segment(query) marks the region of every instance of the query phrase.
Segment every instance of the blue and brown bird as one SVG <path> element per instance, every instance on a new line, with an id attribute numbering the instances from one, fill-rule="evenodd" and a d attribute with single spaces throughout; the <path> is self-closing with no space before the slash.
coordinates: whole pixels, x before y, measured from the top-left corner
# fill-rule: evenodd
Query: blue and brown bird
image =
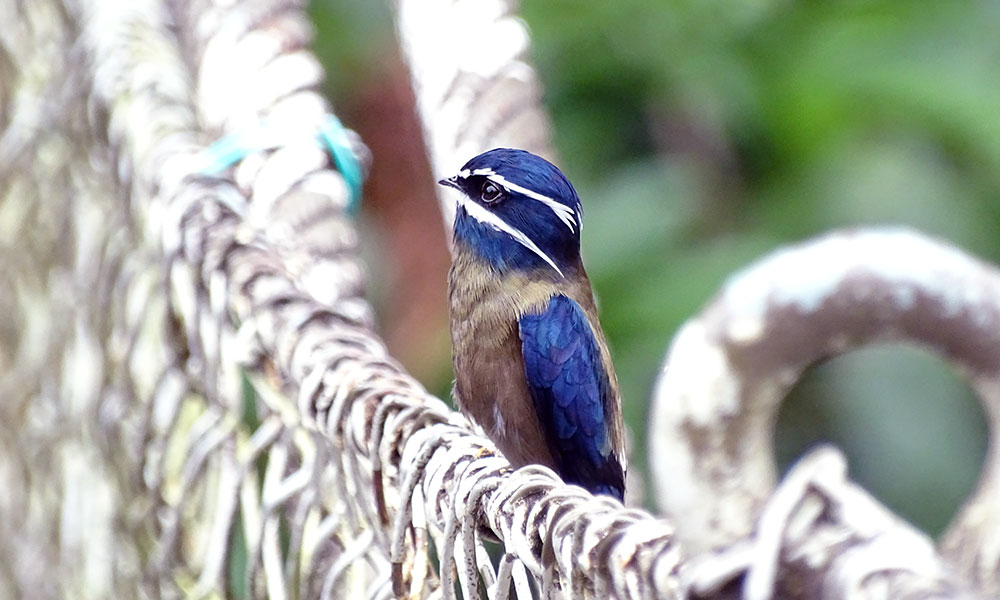
<path id="1" fill-rule="evenodd" d="M 514 467 L 538 463 L 553 468 L 566 482 L 622 500 L 625 475 L 624 434 L 617 378 L 598 318 L 592 288 L 580 257 L 582 206 L 575 189 L 559 169 L 547 160 L 523 150 L 498 148 L 471 158 L 456 175 L 438 182 L 460 190 L 453 231 L 454 247 L 448 283 L 456 401 L 483 429 Z"/>

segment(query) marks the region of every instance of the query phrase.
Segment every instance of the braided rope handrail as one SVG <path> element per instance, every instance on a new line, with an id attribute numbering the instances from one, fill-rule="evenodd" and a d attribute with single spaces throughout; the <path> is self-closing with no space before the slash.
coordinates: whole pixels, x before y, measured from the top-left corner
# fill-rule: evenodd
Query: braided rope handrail
<path id="1" fill-rule="evenodd" d="M 650 448 L 660 508 L 677 523 L 678 540 L 693 552 L 722 548 L 753 535 L 786 535 L 795 525 L 783 519 L 767 525 L 769 507 L 782 503 L 772 491 L 775 479 L 773 428 L 781 400 L 810 364 L 872 342 L 899 341 L 924 346 L 948 359 L 971 382 L 995 433 L 1000 415 L 997 376 L 1000 371 L 1000 270 L 945 244 L 904 228 L 839 231 L 774 253 L 731 277 L 718 296 L 681 328 L 670 350 L 654 395 L 653 426 L 659 434 L 651 437 Z M 941 552 L 950 565 L 988 594 L 997 593 L 998 557 L 996 547 L 1000 505 L 995 498 L 999 471 L 995 445 L 991 445 L 979 484 L 942 539 Z M 933 555 L 931 541 L 869 500 L 870 522 L 838 523 L 842 536 L 857 535 L 880 518 L 888 543 L 869 532 L 861 536 L 878 542 L 883 559 L 854 563 L 851 581 L 834 585 L 837 593 L 850 596 L 884 583 L 878 575 L 894 574 L 896 587 L 913 585 L 912 577 L 925 585 L 928 572 L 947 575 L 948 569 L 927 569 L 926 557 Z M 801 552 L 810 539 L 787 540 L 786 552 Z"/>
<path id="2" fill-rule="evenodd" d="M 523 148 L 546 158 L 554 159 L 549 119 L 541 103 L 541 84 L 527 57 L 531 39 L 524 24 L 517 16 L 514 2 L 506 0 L 479 2 L 467 0 L 395 0 L 397 30 L 401 46 L 409 64 L 425 138 L 435 179 L 450 176 L 471 157 L 497 147 Z M 455 202 L 451 190 L 443 189 L 438 192 L 443 213 L 449 229 L 454 216 Z"/>

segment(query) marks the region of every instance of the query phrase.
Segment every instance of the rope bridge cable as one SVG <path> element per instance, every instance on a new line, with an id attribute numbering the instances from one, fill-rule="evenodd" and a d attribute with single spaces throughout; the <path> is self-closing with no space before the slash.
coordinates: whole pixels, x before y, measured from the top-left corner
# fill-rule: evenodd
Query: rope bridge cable
<path id="1" fill-rule="evenodd" d="M 554 160 L 549 119 L 541 104 L 541 84 L 529 60 L 530 38 L 524 24 L 517 16 L 514 2 L 503 0 L 480 2 L 465 0 L 395 0 L 397 28 L 400 44 L 408 61 L 416 94 L 417 105 L 424 127 L 424 135 L 436 180 L 452 175 L 471 157 L 496 147 L 517 147 Z M 450 225 L 454 217 L 454 190 L 443 189 L 439 195 L 446 224 Z"/>
<path id="2" fill-rule="evenodd" d="M 315 89 L 323 73 L 307 48 L 309 31 L 298 1 L 42 1 L 0 5 L 1 75 L 17 83 L 0 95 L 10 117 L 0 142 L 3 188 L 0 222 L 14 241 L 0 275 L 17 292 L 0 303 L 24 324 L 2 329 L 3 389 L 13 400 L 2 404 L 0 481 L 12 496 L 0 500 L 0 591 L 13 597 L 369 597 L 618 597 L 726 597 L 732 581 L 744 577 L 751 598 L 766 595 L 790 573 L 827 577 L 827 598 L 853 580 L 844 565 L 887 555 L 874 550 L 830 563 L 788 553 L 788 539 L 810 542 L 814 551 L 858 548 L 838 543 L 846 529 L 860 540 L 919 539 L 845 480 L 842 466 L 828 454 L 806 459 L 762 507 L 758 529 L 692 558 L 681 553 L 669 522 L 559 483 L 551 472 L 538 466 L 513 471 L 488 442 L 401 370 L 372 331 L 354 225 L 346 214 L 350 190 L 317 137 L 330 111 Z M 537 102 L 538 84 L 523 56 L 528 39 L 506 2 L 428 2 L 423 16 L 403 1 L 397 6 L 437 170 L 494 142 L 546 152 L 548 128 Z M 917 594 L 956 595 L 964 590 L 927 545 L 914 544 L 917 551 L 896 556 L 892 584 Z M 492 49 L 462 53 L 457 75 L 441 62 L 443 87 L 425 84 L 433 68 L 424 38 L 407 28 L 441 16 L 438 38 L 476 46 L 474 38 L 451 35 L 473 20 L 499 35 L 479 39 Z M 205 173 L 205 152 L 213 141 L 262 124 L 292 133 L 282 144 L 262 146 L 216 177 Z M 905 576 L 918 566 L 928 573 L 923 579 Z M 485 85 L 504 94 L 476 94 Z"/>
<path id="3" fill-rule="evenodd" d="M 903 227 L 839 231 L 777 251 L 731 277 L 716 298 L 681 328 L 670 349 L 654 397 L 650 451 L 658 459 L 651 462 L 661 508 L 676 520 L 678 540 L 690 551 L 709 553 L 751 540 L 756 552 L 740 559 L 748 574 L 744 589 L 748 598 L 762 598 L 776 582 L 779 566 L 787 579 L 795 572 L 802 581 L 820 581 L 826 597 L 862 597 L 874 593 L 898 598 L 924 593 L 937 597 L 963 596 L 955 571 L 990 598 L 1000 592 L 997 541 L 1000 536 L 997 446 L 990 444 L 979 484 L 941 540 L 938 559 L 932 541 L 874 502 L 865 492 L 846 480 L 843 456 L 829 448 L 803 460 L 776 492 L 773 429 L 780 402 L 810 364 L 873 342 L 900 341 L 925 347 L 947 359 L 968 379 L 981 402 L 995 437 L 1000 416 L 1000 328 L 1000 270 L 944 243 Z M 811 564 L 795 561 L 810 554 Z M 722 580 L 733 574 L 721 567 Z"/>

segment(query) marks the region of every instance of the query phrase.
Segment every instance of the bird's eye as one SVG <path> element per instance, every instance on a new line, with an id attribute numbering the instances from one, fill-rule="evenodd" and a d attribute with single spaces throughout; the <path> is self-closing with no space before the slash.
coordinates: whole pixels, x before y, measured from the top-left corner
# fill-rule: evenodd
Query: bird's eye
<path id="1" fill-rule="evenodd" d="M 483 202 L 489 204 L 497 202 L 502 197 L 502 191 L 501 187 L 491 181 L 485 181 L 481 189 L 481 197 Z"/>

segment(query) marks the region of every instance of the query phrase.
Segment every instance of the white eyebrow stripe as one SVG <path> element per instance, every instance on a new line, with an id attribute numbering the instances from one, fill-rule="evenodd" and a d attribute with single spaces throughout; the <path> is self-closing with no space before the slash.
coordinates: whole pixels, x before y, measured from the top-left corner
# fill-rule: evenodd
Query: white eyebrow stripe
<path id="1" fill-rule="evenodd" d="M 575 217 L 576 211 L 572 208 L 554 200 L 551 198 L 507 180 L 502 175 L 494 173 L 488 169 L 481 169 L 484 171 L 490 171 L 490 173 L 482 173 L 487 179 L 496 183 L 510 190 L 524 195 L 533 199 L 541 202 L 551 209 L 554 213 L 572 232 L 576 231 L 577 222 Z M 473 174 L 480 174 L 474 170 Z"/>
<path id="2" fill-rule="evenodd" d="M 484 224 L 509 235 L 516 241 L 544 260 L 558 272 L 560 276 L 564 276 L 562 272 L 551 258 L 545 253 L 529 238 L 523 233 L 509 224 L 497 215 L 474 202 L 463 197 L 458 203 L 465 208 L 469 216 Z"/>

